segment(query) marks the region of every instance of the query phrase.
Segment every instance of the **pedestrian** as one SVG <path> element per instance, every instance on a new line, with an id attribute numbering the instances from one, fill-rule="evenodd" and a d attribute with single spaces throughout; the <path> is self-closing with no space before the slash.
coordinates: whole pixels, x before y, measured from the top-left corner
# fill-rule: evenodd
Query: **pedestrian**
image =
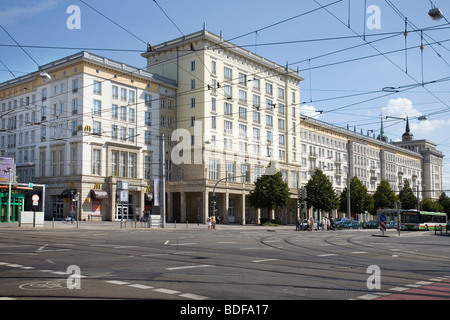
<path id="1" fill-rule="evenodd" d="M 300 231 L 300 228 L 301 222 L 299 217 L 297 217 L 296 220 L 296 231 Z"/>
<path id="2" fill-rule="evenodd" d="M 208 221 L 208 225 L 207 229 L 210 230 L 211 228 L 211 219 L 209 216 L 207 220 Z"/>
<path id="3" fill-rule="evenodd" d="M 321 227 L 322 231 L 324 231 L 326 227 L 326 217 L 324 217 L 322 218 Z"/>
<path id="4" fill-rule="evenodd" d="M 213 214 L 211 218 L 212 229 L 215 229 L 216 222 L 216 218 L 214 214 Z"/>
<path id="5" fill-rule="evenodd" d="M 311 217 L 309 221 L 309 227 L 310 231 L 313 229 L 314 225 L 314 221 L 312 217 Z"/>

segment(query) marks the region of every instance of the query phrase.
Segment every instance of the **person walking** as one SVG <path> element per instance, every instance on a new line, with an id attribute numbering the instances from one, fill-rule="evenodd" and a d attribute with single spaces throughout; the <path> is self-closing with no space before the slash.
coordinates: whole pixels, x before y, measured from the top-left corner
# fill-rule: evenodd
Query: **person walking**
<path id="1" fill-rule="evenodd" d="M 299 217 L 297 217 L 296 220 L 296 231 L 300 231 L 300 228 L 301 222 Z"/>
<path id="2" fill-rule="evenodd" d="M 213 214 L 211 218 L 212 229 L 216 230 L 215 229 L 216 223 L 216 218 L 214 214 Z"/>
<path id="3" fill-rule="evenodd" d="M 211 217 L 208 217 L 207 222 L 208 220 L 208 225 L 207 229 L 210 230 L 211 228 Z"/>

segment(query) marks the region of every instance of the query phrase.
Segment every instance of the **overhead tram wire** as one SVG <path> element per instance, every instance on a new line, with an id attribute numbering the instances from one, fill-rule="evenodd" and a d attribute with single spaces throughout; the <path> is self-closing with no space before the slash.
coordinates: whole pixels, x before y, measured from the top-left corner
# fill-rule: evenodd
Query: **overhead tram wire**
<path id="1" fill-rule="evenodd" d="M 393 65 L 404 73 L 404 70 L 397 64 L 391 59 L 390 59 L 378 49 L 374 46 L 371 44 L 369 44 L 370 46 L 385 58 Z M 435 94 L 428 89 L 427 87 L 423 86 L 423 87 L 428 93 L 434 97 L 448 108 L 450 109 L 450 106 L 447 104 Z M 328 13 L 340 22 L 345 25 L 346 24 L 335 15 L 326 8 L 324 8 Z M 405 74 L 418 84 L 420 84 L 421 83 L 409 74 L 407 73 Z M 353 33 L 357 34 L 358 33 L 351 28 L 349 28 Z M 319 5 L 321 4 L 316 0 L 312 0 L 315 2 Z M 364 39 L 362 40 L 366 42 Z"/>

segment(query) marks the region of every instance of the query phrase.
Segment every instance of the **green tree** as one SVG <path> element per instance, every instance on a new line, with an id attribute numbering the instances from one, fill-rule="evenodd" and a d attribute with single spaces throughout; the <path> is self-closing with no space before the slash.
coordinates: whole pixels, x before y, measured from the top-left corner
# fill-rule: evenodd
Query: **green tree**
<path id="1" fill-rule="evenodd" d="M 417 198 L 414 194 L 411 188 L 408 180 L 404 180 L 404 184 L 402 189 L 400 190 L 399 195 L 398 197 L 402 204 L 402 209 L 413 209 L 417 208 Z"/>
<path id="2" fill-rule="evenodd" d="M 351 179 L 350 186 L 350 208 L 352 213 L 364 213 L 365 211 L 372 212 L 374 204 L 374 201 L 372 195 L 368 193 L 367 189 L 362 183 L 356 175 Z M 344 189 L 340 196 L 340 211 L 347 212 L 347 188 Z"/>
<path id="3" fill-rule="evenodd" d="M 274 209 L 279 208 L 283 208 L 288 206 L 290 202 L 290 194 L 289 189 L 287 184 L 283 181 L 281 172 L 279 171 L 274 174 L 267 175 L 263 175 L 259 177 L 255 183 L 255 187 L 249 194 L 249 202 L 252 207 L 262 209 L 267 209 L 268 217 L 266 218 L 270 218 L 270 212 Z"/>
<path id="4" fill-rule="evenodd" d="M 450 199 L 446 194 L 445 192 L 442 192 L 440 196 L 438 201 L 441 206 L 443 207 L 443 211 L 448 214 L 447 215 L 449 218 L 450 216 Z"/>
<path id="5" fill-rule="evenodd" d="M 397 198 L 395 194 L 392 190 L 390 186 L 388 181 L 384 179 L 382 179 L 373 196 L 374 202 L 374 210 L 377 210 L 379 208 L 383 209 L 386 208 L 394 208 Z"/>
<path id="6" fill-rule="evenodd" d="M 434 212 L 443 212 L 444 208 L 442 206 L 438 201 L 434 201 L 430 198 L 428 197 L 424 197 L 420 202 L 420 204 L 421 210 L 425 211 Z"/>
<path id="7" fill-rule="evenodd" d="M 313 207 L 318 210 L 322 210 L 328 212 L 334 209 L 337 209 L 339 205 L 338 197 L 334 189 L 332 184 L 325 174 L 320 169 L 316 169 L 316 170 L 309 181 L 305 187 L 307 194 L 306 200 L 308 207 Z"/>

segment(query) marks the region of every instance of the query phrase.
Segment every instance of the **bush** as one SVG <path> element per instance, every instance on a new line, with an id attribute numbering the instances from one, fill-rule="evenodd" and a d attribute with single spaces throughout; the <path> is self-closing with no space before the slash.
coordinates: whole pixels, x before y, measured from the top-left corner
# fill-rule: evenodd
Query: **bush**
<path id="1" fill-rule="evenodd" d="M 261 218 L 260 221 L 262 226 L 278 226 L 282 224 L 280 219 L 273 219 L 265 218 Z"/>

